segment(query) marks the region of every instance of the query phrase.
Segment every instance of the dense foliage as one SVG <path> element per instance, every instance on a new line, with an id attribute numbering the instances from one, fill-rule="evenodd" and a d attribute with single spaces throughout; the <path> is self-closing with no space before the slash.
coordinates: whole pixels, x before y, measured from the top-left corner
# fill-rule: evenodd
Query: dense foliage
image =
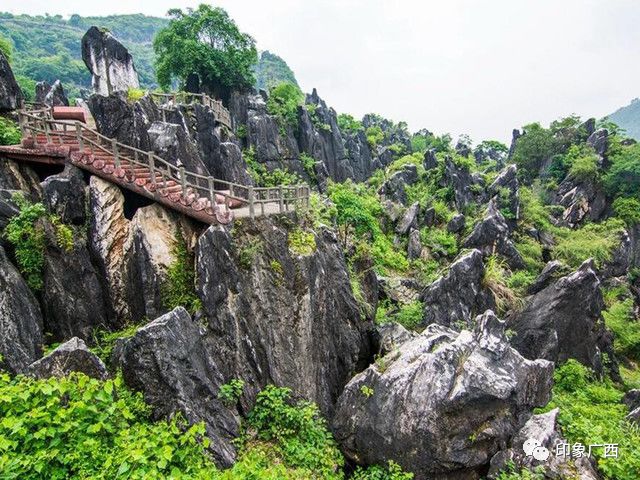
<path id="1" fill-rule="evenodd" d="M 15 145 L 20 143 L 22 136 L 19 128 L 17 124 L 11 120 L 0 116 L 0 145 Z"/>
<path id="2" fill-rule="evenodd" d="M 293 84 L 298 86 L 298 83 L 293 72 L 284 60 L 280 57 L 268 51 L 264 51 L 260 53 L 260 58 L 254 69 L 256 78 L 255 87 L 266 91 L 279 84 L 284 82 Z"/>
<path id="3" fill-rule="evenodd" d="M 175 236 L 176 238 L 176 244 L 172 252 L 175 260 L 167 269 L 167 278 L 162 290 L 164 303 L 166 308 L 171 310 L 181 305 L 193 315 L 202 305 L 195 291 L 195 268 L 193 255 L 188 250 L 181 231 L 177 231 Z"/>
<path id="4" fill-rule="evenodd" d="M 284 82 L 278 84 L 270 89 L 267 104 L 267 108 L 269 113 L 278 117 L 281 123 L 294 128 L 297 124 L 297 108 L 304 103 L 304 95 L 300 89 L 295 83 Z"/>
<path id="5" fill-rule="evenodd" d="M 253 38 L 240 30 L 224 9 L 201 4 L 197 9 L 189 9 L 185 12 L 179 9 L 173 9 L 168 12 L 170 19 L 169 25 L 158 32 L 153 43 L 156 56 L 156 64 L 158 82 L 164 89 L 169 89 L 176 80 L 184 86 L 196 79 L 205 91 L 218 95 L 227 94 L 233 89 L 243 89 L 254 85 L 253 65 L 257 62 L 257 52 Z"/>

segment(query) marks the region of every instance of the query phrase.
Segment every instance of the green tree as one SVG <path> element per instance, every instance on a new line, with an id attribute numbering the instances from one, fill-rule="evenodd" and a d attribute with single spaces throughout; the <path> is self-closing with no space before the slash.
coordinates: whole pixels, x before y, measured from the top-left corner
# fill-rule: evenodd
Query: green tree
<path id="1" fill-rule="evenodd" d="M 604 181 L 609 192 L 614 196 L 620 196 L 640 197 L 640 144 L 636 144 L 622 149 L 619 154 L 615 155 L 612 159 L 612 165 L 605 177 Z"/>
<path id="2" fill-rule="evenodd" d="M 227 96 L 232 89 L 242 89 L 254 85 L 253 65 L 257 62 L 257 53 L 254 40 L 250 35 L 240 32 L 237 26 L 224 9 L 201 4 L 197 9 L 187 9 L 186 13 L 179 9 L 172 9 L 168 13 L 171 19 L 168 26 L 159 31 L 154 41 L 154 49 L 156 53 L 156 68 L 158 81 L 161 87 L 168 89 L 175 80 L 191 87 L 197 83 L 203 90 L 215 95 Z"/>
<path id="3" fill-rule="evenodd" d="M 289 82 L 283 82 L 271 88 L 269 92 L 269 97 L 267 103 L 267 109 L 270 114 L 275 115 L 285 123 L 294 127 L 297 123 L 297 112 L 298 106 L 304 102 L 304 95 L 297 85 Z"/>
<path id="4" fill-rule="evenodd" d="M 0 37 L 0 51 L 6 57 L 8 62 L 11 63 L 12 59 L 12 46 L 9 40 L 1 36 Z"/>
<path id="5" fill-rule="evenodd" d="M 555 152 L 556 143 L 553 134 L 550 130 L 544 128 L 538 123 L 533 123 L 524 127 L 524 135 L 518 139 L 513 159 L 518 166 L 525 177 L 529 179 L 533 178 L 546 160 L 552 157 Z"/>

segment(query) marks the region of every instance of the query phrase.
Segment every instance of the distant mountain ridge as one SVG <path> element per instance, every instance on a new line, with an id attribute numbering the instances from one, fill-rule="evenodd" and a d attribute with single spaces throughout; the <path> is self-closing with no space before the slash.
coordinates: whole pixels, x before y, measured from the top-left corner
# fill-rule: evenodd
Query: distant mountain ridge
<path id="1" fill-rule="evenodd" d="M 627 135 L 637 140 L 640 140 L 640 98 L 633 99 L 629 105 L 620 108 L 608 116 L 608 119 L 612 121 L 625 130 Z"/>
<path id="2" fill-rule="evenodd" d="M 168 23 L 168 19 L 137 14 L 129 15 L 114 15 L 102 17 L 85 17 L 75 14 L 66 19 L 60 15 L 53 16 L 47 15 L 42 16 L 18 15 L 0 12 L 0 36 L 9 40 L 13 48 L 13 58 L 12 67 L 22 88 L 30 99 L 34 92 L 35 82 L 45 80 L 51 83 L 60 78 L 70 98 L 79 97 L 82 89 L 89 89 L 91 85 L 91 77 L 82 60 L 80 47 L 82 37 L 89 27 L 94 26 L 106 28 L 125 45 L 132 55 L 140 78 L 142 88 L 155 88 L 154 53 L 152 44 L 155 34 Z M 289 81 L 297 84 L 294 74 L 283 59 L 269 51 L 263 51 L 256 67 L 256 87 L 266 89 L 281 81 Z"/>

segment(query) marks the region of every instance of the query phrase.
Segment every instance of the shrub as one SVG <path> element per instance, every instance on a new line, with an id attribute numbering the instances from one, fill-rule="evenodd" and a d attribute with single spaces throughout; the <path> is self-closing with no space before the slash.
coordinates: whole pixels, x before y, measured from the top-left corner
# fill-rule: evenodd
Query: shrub
<path id="1" fill-rule="evenodd" d="M 640 144 L 636 144 L 629 147 L 622 148 L 618 154 L 614 155 L 611 159 L 612 164 L 609 170 L 604 177 L 604 183 L 609 193 L 613 196 L 626 196 L 636 198 L 640 198 Z"/>
<path id="2" fill-rule="evenodd" d="M 136 88 L 129 88 L 127 91 L 127 98 L 128 102 L 133 103 L 134 103 L 144 97 L 145 93 L 146 93 L 144 89 Z"/>
<path id="3" fill-rule="evenodd" d="M 338 114 L 337 120 L 338 126 L 342 132 L 346 132 L 354 134 L 363 129 L 362 122 L 358 120 L 354 119 L 354 117 L 348 114 Z"/>
<path id="4" fill-rule="evenodd" d="M 640 360 L 640 323 L 634 318 L 633 311 L 633 299 L 626 299 L 626 300 L 614 302 L 603 314 L 607 327 L 612 330 L 615 335 L 614 340 L 614 347 L 616 354 L 636 360 Z"/>
<path id="5" fill-rule="evenodd" d="M 613 208 L 618 218 L 624 221 L 627 225 L 631 226 L 640 223 L 640 200 L 635 198 L 617 197 L 613 203 Z"/>
<path id="6" fill-rule="evenodd" d="M 344 460 L 316 405 L 308 402 L 291 403 L 291 390 L 270 385 L 257 395 L 255 408 L 249 413 L 244 431 L 245 438 L 251 446 L 251 441 L 265 441 L 271 443 L 275 452 L 281 457 L 288 466 L 305 469 L 313 473 L 312 477 L 330 480 L 343 478 L 341 470 Z"/>
<path id="7" fill-rule="evenodd" d="M 505 262 L 492 254 L 485 262 L 485 270 L 483 280 L 483 285 L 491 291 L 494 297 L 499 315 L 501 315 L 511 308 L 515 308 L 519 305 L 519 300 L 517 296 L 507 284 L 507 279 L 510 272 Z"/>
<path id="8" fill-rule="evenodd" d="M 431 252 L 437 255 L 448 257 L 453 257 L 459 252 L 456 235 L 449 232 L 443 228 L 427 227 L 422 229 L 420 233 L 422 244 L 431 250 Z"/>
<path id="9" fill-rule="evenodd" d="M 270 89 L 267 104 L 267 109 L 270 114 L 276 116 L 285 124 L 294 127 L 297 125 L 297 110 L 304 100 L 304 95 L 297 85 L 289 82 L 283 82 Z"/>
<path id="10" fill-rule="evenodd" d="M 620 244 L 620 234 L 624 227 L 622 221 L 614 218 L 599 224 L 589 224 L 577 230 L 563 229 L 556 229 L 557 244 L 552 251 L 552 256 L 556 259 L 563 261 L 573 268 L 579 267 L 581 263 L 589 258 L 593 258 L 597 266 L 601 266 L 605 262 L 610 260 L 613 250 Z"/>
<path id="11" fill-rule="evenodd" d="M 393 318 L 394 320 L 406 328 L 411 330 L 416 328 L 422 322 L 423 318 L 424 304 L 420 301 L 417 300 L 410 303 L 402 305 L 399 311 Z"/>
<path id="12" fill-rule="evenodd" d="M 315 235 L 311 232 L 307 232 L 300 229 L 297 229 L 290 232 L 288 240 L 289 249 L 295 254 L 305 256 L 313 254 L 316 250 L 316 246 Z"/>
<path id="13" fill-rule="evenodd" d="M 263 245 L 262 241 L 258 238 L 249 238 L 242 244 L 238 250 L 238 255 L 239 265 L 243 268 L 250 269 L 256 257 L 263 252 Z"/>
<path id="14" fill-rule="evenodd" d="M 539 123 L 533 123 L 523 127 L 524 133 L 517 141 L 513 157 L 513 161 L 518 165 L 518 171 L 524 178 L 531 179 L 535 176 L 544 162 L 556 153 L 556 143 L 551 131 L 542 127 Z"/>
<path id="15" fill-rule="evenodd" d="M 544 410 L 548 411 L 559 406 L 560 410 L 558 420 L 564 435 L 571 444 L 580 443 L 584 445 L 601 444 L 618 444 L 620 455 L 616 458 L 604 458 L 602 448 L 595 448 L 592 452 L 597 462 L 598 468 L 605 478 L 613 480 L 637 480 L 637 473 L 640 469 L 640 450 L 636 447 L 640 441 L 640 430 L 630 424 L 625 418 L 628 412 L 627 408 L 621 401 L 623 393 L 612 385 L 610 381 L 594 381 L 590 371 L 575 360 L 570 360 L 558 368 L 554 374 L 555 385 L 553 391 L 553 399 Z"/>
<path id="16" fill-rule="evenodd" d="M 366 137 L 369 145 L 372 149 L 376 149 L 379 144 L 384 140 L 384 133 L 379 125 L 373 125 L 375 126 L 368 127 L 365 132 Z"/>
<path id="17" fill-rule="evenodd" d="M 309 177 L 312 182 L 315 183 L 317 182 L 317 177 L 315 167 L 317 162 L 313 157 L 303 152 L 300 156 L 300 160 L 302 164 L 304 170 Z"/>
<path id="18" fill-rule="evenodd" d="M 141 394 L 131 392 L 125 388 L 120 377 L 103 382 L 73 373 L 69 378 L 37 380 L 21 376 L 13 377 L 0 373 L 0 447 L 0 470 L 5 478 L 35 479 L 80 478 L 209 478 L 215 467 L 205 451 L 209 440 L 203 439 L 204 425 L 200 424 L 188 428 L 178 415 L 170 421 L 151 422 L 150 408 L 144 404 Z"/>
<path id="19" fill-rule="evenodd" d="M 521 255 L 525 264 L 525 267 L 528 273 L 534 275 L 542 269 L 544 265 L 542 254 L 542 246 L 534 239 L 528 236 L 520 236 L 515 243 L 516 248 Z"/>
<path id="20" fill-rule="evenodd" d="M 0 145 L 16 145 L 20 143 L 22 136 L 19 128 L 16 123 L 6 118 L 0 116 Z"/>
<path id="21" fill-rule="evenodd" d="M 351 480 L 412 480 L 415 476 L 411 473 L 404 472 L 400 466 L 393 461 L 389 461 L 386 467 L 376 465 L 365 468 L 361 467 L 356 468 Z"/>
<path id="22" fill-rule="evenodd" d="M 17 194 L 12 197 L 19 209 L 19 213 L 10 219 L 5 229 L 4 234 L 7 239 L 14 247 L 16 260 L 19 268 L 30 288 L 34 291 L 39 291 L 43 285 L 43 273 L 45 257 L 45 252 L 47 244 L 44 229 L 44 221 L 48 221 L 53 225 L 58 246 L 66 251 L 71 251 L 73 247 L 72 229 L 62 223 L 58 217 L 52 215 L 48 215 L 43 203 L 31 203 L 21 194 Z"/>
<path id="23" fill-rule="evenodd" d="M 233 379 L 226 383 L 221 385 L 218 393 L 218 398 L 222 400 L 226 404 L 229 406 L 236 404 L 239 399 L 243 394 L 245 382 L 240 379 Z"/>
<path id="24" fill-rule="evenodd" d="M 90 350 L 99 357 L 106 363 L 110 361 L 113 349 L 117 340 L 119 339 L 132 337 L 143 324 L 134 323 L 127 326 L 123 329 L 115 332 L 111 331 L 103 330 L 94 331 L 93 334 L 94 345 Z"/>
<path id="25" fill-rule="evenodd" d="M 0 50 L 10 64 L 12 62 L 12 58 L 13 48 L 12 44 L 9 40 L 2 36 L 0 36 Z"/>
<path id="26" fill-rule="evenodd" d="M 598 157 L 594 154 L 588 154 L 577 158 L 572 162 L 569 170 L 569 174 L 571 177 L 580 181 L 593 181 L 597 180 L 598 174 Z"/>
<path id="27" fill-rule="evenodd" d="M 195 291 L 195 270 L 194 259 L 188 250 L 181 231 L 177 230 L 176 235 L 176 244 L 172 252 L 175 259 L 172 264 L 168 267 L 166 280 L 162 288 L 163 303 L 166 308 L 171 310 L 179 306 L 183 306 L 188 311 L 193 314 L 201 308 L 201 302 Z"/>

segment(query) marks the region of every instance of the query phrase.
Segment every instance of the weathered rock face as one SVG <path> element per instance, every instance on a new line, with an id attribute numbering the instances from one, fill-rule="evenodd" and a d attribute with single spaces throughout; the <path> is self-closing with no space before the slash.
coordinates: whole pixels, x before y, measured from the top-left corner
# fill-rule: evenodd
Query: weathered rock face
<path id="1" fill-rule="evenodd" d="M 129 225 L 129 229 L 132 240 L 132 248 L 127 260 L 129 284 L 135 295 L 129 295 L 128 300 L 133 318 L 156 318 L 163 314 L 167 311 L 163 304 L 162 290 L 167 279 L 167 270 L 176 259 L 175 250 L 179 241 L 183 241 L 187 249 L 193 246 L 196 240 L 196 234 L 190 222 L 183 217 L 157 204 L 153 204 L 137 210 Z"/>
<path id="2" fill-rule="evenodd" d="M 53 229 L 47 227 L 46 232 L 48 239 L 45 255 L 42 296 L 42 302 L 45 330 L 52 335 L 52 340 L 61 341 L 76 336 L 86 340 L 92 339 L 92 331 L 97 328 L 106 328 L 109 324 L 109 302 L 98 274 L 91 260 L 89 251 L 83 240 L 75 241 L 72 251 L 67 251 L 57 246 Z"/>
<path id="3" fill-rule="evenodd" d="M 52 86 L 46 81 L 36 83 L 36 102 L 51 106 L 68 106 L 69 102 L 60 80 L 56 80 Z"/>
<path id="4" fill-rule="evenodd" d="M 447 274 L 428 286 L 422 294 L 421 299 L 424 304 L 423 325 L 437 324 L 455 328 L 467 328 L 479 313 L 489 309 L 495 309 L 495 301 L 491 292 L 483 286 L 484 268 L 481 251 L 474 250 L 452 263 Z"/>
<path id="5" fill-rule="evenodd" d="M 587 219 L 594 221 L 601 220 L 607 210 L 608 204 L 606 196 L 601 187 L 589 181 L 577 181 L 568 176 L 559 186 L 556 196 L 557 203 L 566 208 L 561 217 L 561 223 L 573 229 Z"/>
<path id="6" fill-rule="evenodd" d="M 602 352 L 606 351 L 614 362 L 609 336 L 606 332 L 601 314 L 604 304 L 599 280 L 593 268 L 592 262 L 587 261 L 575 272 L 558 280 L 530 298 L 525 308 L 521 312 L 517 312 L 508 320 L 509 326 L 516 334 L 512 341 L 513 346 L 526 358 L 542 358 L 561 364 L 572 357 L 598 372 L 603 372 Z M 609 365 L 613 370 L 617 373 L 617 365 Z"/>
<path id="7" fill-rule="evenodd" d="M 60 174 L 49 176 L 41 183 L 43 194 L 43 201 L 48 210 L 58 215 L 64 223 L 76 225 L 83 225 L 86 220 L 87 198 L 86 192 L 87 188 L 82 171 L 71 164 L 67 164 L 64 171 Z"/>
<path id="8" fill-rule="evenodd" d="M 405 343 L 415 338 L 418 334 L 412 331 L 407 330 L 401 325 L 395 322 L 391 322 L 376 326 L 377 340 L 378 346 L 377 350 L 379 355 L 383 356 L 400 348 Z"/>
<path id="9" fill-rule="evenodd" d="M 408 242 L 407 253 L 409 259 L 414 260 L 421 257 L 423 249 L 420 236 L 420 231 L 417 229 L 412 229 L 409 234 L 409 238 Z"/>
<path id="10" fill-rule="evenodd" d="M 511 229 L 515 229 L 519 216 L 519 209 L 520 205 L 519 198 L 519 183 L 517 177 L 517 169 L 516 165 L 510 165 L 500 173 L 488 189 L 489 195 L 497 197 L 497 207 L 509 213 L 508 217 L 506 220 Z"/>
<path id="11" fill-rule="evenodd" d="M 496 478 L 501 470 L 506 470 L 511 463 L 518 470 L 525 468 L 531 470 L 542 469 L 546 478 L 558 479 L 575 478 L 582 480 L 597 480 L 601 478 L 594 469 L 587 457 L 572 458 L 555 455 L 557 445 L 567 442 L 558 432 L 557 417 L 560 409 L 555 409 L 546 413 L 532 416 L 523 427 L 509 442 L 510 448 L 496 454 L 491 460 L 491 466 L 488 477 L 492 479 Z M 540 446 L 548 449 L 551 454 L 546 461 L 538 461 L 531 455 L 527 456 L 524 451 L 523 446 L 528 439 L 535 439 L 540 442 Z"/>
<path id="12" fill-rule="evenodd" d="M 183 125 L 163 122 L 154 122 L 150 127 L 148 131 L 150 141 L 151 149 L 165 160 L 179 167 L 183 167 L 187 170 L 205 176 L 209 174 L 200 156 L 200 154 L 196 146 L 192 141 Z"/>
<path id="13" fill-rule="evenodd" d="M 459 233 L 464 229 L 465 225 L 465 216 L 462 214 L 457 214 L 447 223 L 447 230 L 452 233 Z"/>
<path id="14" fill-rule="evenodd" d="M 23 94 L 15 79 L 14 75 L 7 59 L 1 51 L 0 54 L 0 112 L 5 112 L 15 110 L 19 108 L 23 100 Z"/>
<path id="15" fill-rule="evenodd" d="M 152 124 L 160 119 L 159 109 L 148 95 L 131 105 L 123 94 L 112 94 L 107 97 L 100 95 L 93 95 L 88 99 L 87 104 L 96 123 L 97 130 L 105 136 L 116 139 L 123 143 L 149 152 L 151 144 L 148 131 Z"/>
<path id="16" fill-rule="evenodd" d="M 101 276 L 104 280 L 111 308 L 116 318 L 122 321 L 132 318 L 131 311 L 127 298 L 129 293 L 127 289 L 127 268 L 126 259 L 132 244 L 130 233 L 129 221 L 124 217 L 124 198 L 118 187 L 92 175 L 90 182 L 89 194 L 90 210 L 90 249 L 99 266 Z"/>
<path id="17" fill-rule="evenodd" d="M 558 278 L 560 277 L 566 268 L 561 262 L 555 260 L 547 263 L 542 271 L 528 289 L 528 294 L 535 294 L 547 287 Z"/>
<path id="18" fill-rule="evenodd" d="M 85 34 L 82 39 L 82 59 L 92 75 L 92 85 L 95 93 L 105 96 L 110 95 L 115 92 L 125 92 L 131 88 L 139 88 L 139 81 L 132 57 L 124 46 L 114 37 L 108 31 L 92 26 Z"/>
<path id="19" fill-rule="evenodd" d="M 411 228 L 417 228 L 418 224 L 418 214 L 420 209 L 420 205 L 417 201 L 409 207 L 405 212 L 403 216 L 398 223 L 395 230 L 397 234 L 403 235 L 407 233 Z"/>
<path id="20" fill-rule="evenodd" d="M 0 246 L 0 332 L 0 353 L 2 357 L 0 367 L 14 373 L 21 371 L 40 356 L 43 342 L 43 320 L 37 300 L 17 270 L 9 260 L 3 248 Z"/>
<path id="21" fill-rule="evenodd" d="M 512 142 L 511 142 L 508 154 L 508 160 L 511 160 L 515 152 L 516 147 L 518 139 L 525 134 L 524 133 L 524 132 L 521 133 L 519 129 L 514 129 L 512 132 Z"/>
<path id="22" fill-rule="evenodd" d="M 385 198 L 404 205 L 407 205 L 407 196 L 405 187 L 415 184 L 419 179 L 416 166 L 409 164 L 403 167 L 403 169 L 393 174 L 381 187 L 379 193 L 385 197 Z"/>
<path id="23" fill-rule="evenodd" d="M 241 378 L 246 382 L 250 402 L 266 383 L 290 386 L 295 394 L 316 402 L 325 414 L 329 414 L 342 388 L 353 374 L 366 364 L 371 354 L 370 330 L 374 329 L 371 321 L 362 320 L 360 309 L 353 296 L 345 260 L 335 235 L 326 229 L 315 235 L 316 251 L 308 256 L 297 255 L 288 250 L 287 230 L 268 219 L 262 219 L 247 227 L 246 237 L 232 239 L 228 232 L 220 227 L 211 227 L 200 237 L 197 252 L 197 289 L 208 323 L 208 339 L 211 355 L 228 365 L 227 376 Z M 239 266 L 238 255 L 247 248 L 242 246 L 243 241 L 260 246 L 260 251 L 251 261 L 251 265 Z"/>
<path id="24" fill-rule="evenodd" d="M 416 480 L 440 478 L 478 478 L 478 472 L 525 423 L 534 407 L 545 405 L 550 398 L 553 364 L 543 360 L 528 361 L 510 347 L 504 332 L 505 324 L 488 311 L 477 319 L 476 330 L 459 332 L 437 325 L 431 325 L 418 337 L 403 344 L 398 352 L 387 355 L 381 361 L 386 366 L 382 372 L 377 365 L 372 365 L 349 382 L 339 399 L 333 421 L 335 435 L 347 457 L 361 464 L 385 463 L 390 458 L 415 475 Z"/>
<path id="25" fill-rule="evenodd" d="M 42 379 L 53 377 L 63 377 L 67 376 L 73 372 L 80 372 L 90 377 L 103 380 L 109 376 L 105 365 L 98 357 L 89 351 L 84 341 L 76 337 L 74 337 L 59 346 L 46 356 L 29 365 L 25 371 L 26 374 Z"/>
<path id="26" fill-rule="evenodd" d="M 521 256 L 510 237 L 510 229 L 504 217 L 498 208 L 496 200 L 490 200 L 484 219 L 476 225 L 471 233 L 464 242 L 463 246 L 466 248 L 476 248 L 481 250 L 484 256 L 488 257 L 496 253 L 503 256 L 511 268 L 518 269 L 524 267 L 524 262 Z"/>
<path id="27" fill-rule="evenodd" d="M 229 467 L 235 459 L 235 448 L 230 441 L 238 435 L 240 419 L 235 408 L 227 408 L 218 397 L 219 387 L 232 378 L 225 378 L 215 360 L 208 353 L 199 326 L 183 308 L 179 307 L 138 330 L 136 334 L 121 346 L 118 360 L 126 383 L 132 388 L 142 392 L 146 402 L 150 404 L 157 418 L 169 417 L 180 411 L 190 423 L 205 422 L 207 436 L 211 439 L 211 449 L 217 464 L 222 467 Z"/>
<path id="28" fill-rule="evenodd" d="M 6 190 L 20 190 L 29 198 L 34 201 L 39 201 L 42 195 L 42 191 L 39 178 L 35 172 L 29 166 L 10 160 L 3 158 L 0 162 L 0 188 Z"/>
<path id="29" fill-rule="evenodd" d="M 474 194 L 472 187 L 475 182 L 468 169 L 457 165 L 448 157 L 445 161 L 445 176 L 446 184 L 451 186 L 453 188 L 454 192 L 456 208 L 461 211 L 474 201 Z"/>

